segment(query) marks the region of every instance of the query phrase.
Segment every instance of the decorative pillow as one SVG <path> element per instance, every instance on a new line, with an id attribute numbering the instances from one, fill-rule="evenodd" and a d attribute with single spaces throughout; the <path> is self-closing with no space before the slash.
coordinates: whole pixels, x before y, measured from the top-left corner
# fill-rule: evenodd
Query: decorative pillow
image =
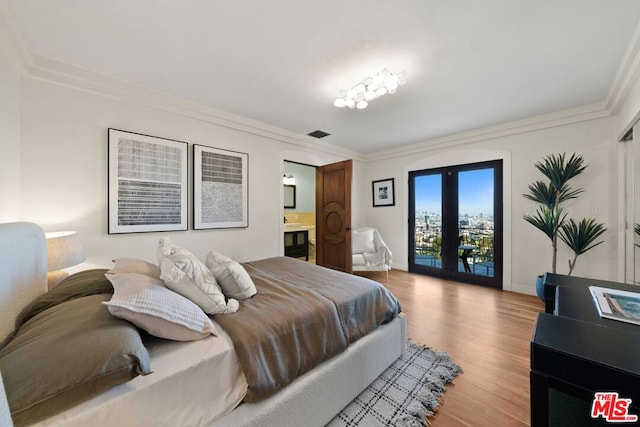
<path id="1" fill-rule="evenodd" d="M 352 230 L 352 253 L 376 252 L 376 250 L 373 238 L 374 230 L 372 228 L 361 230 Z"/>
<path id="2" fill-rule="evenodd" d="M 112 315 L 129 321 L 152 335 L 162 338 L 179 341 L 191 341 L 204 338 L 212 334 L 216 335 L 214 323 L 202 311 L 197 305 L 178 294 L 166 288 L 160 280 L 139 273 L 108 273 L 106 275 L 113 285 L 115 292 L 110 301 L 102 303 L 108 306 L 109 311 Z"/>
<path id="3" fill-rule="evenodd" d="M 147 261 L 134 258 L 118 258 L 114 260 L 115 265 L 111 268 L 110 273 L 137 273 L 160 279 L 161 272 L 158 266 Z"/>
<path id="4" fill-rule="evenodd" d="M 221 267 L 225 266 L 234 262 L 234 260 L 219 253 L 211 250 L 208 254 L 205 262 L 208 268 L 215 267 Z"/>
<path id="5" fill-rule="evenodd" d="M 168 239 L 164 238 L 159 241 L 158 254 L 158 260 L 160 265 L 161 277 L 169 288 L 192 301 L 208 314 L 228 314 L 236 312 L 239 306 L 238 301 L 232 298 L 227 301 L 213 274 L 200 260 L 184 248 L 170 244 Z"/>
<path id="6" fill-rule="evenodd" d="M 56 286 L 38 297 L 28 306 L 23 310 L 16 320 L 16 330 L 31 318 L 43 311 L 60 303 L 81 297 L 99 294 L 113 294 L 113 288 L 111 284 L 105 277 L 106 269 L 92 269 L 75 273 L 65 278 Z"/>
<path id="7" fill-rule="evenodd" d="M 114 386 L 128 381 L 141 374 L 145 375 L 151 373 L 149 355 L 141 340 L 139 332 L 131 323 L 112 317 L 101 303 L 111 298 L 107 293 L 73 299 L 48 308 L 34 316 L 20 328 L 15 337 L 0 352 L 0 367 L 13 420 L 16 425 L 29 425 L 76 405 Z"/>
<path id="8" fill-rule="evenodd" d="M 247 272 L 238 262 L 232 261 L 221 266 L 216 262 L 214 253 L 208 253 L 205 263 L 215 277 L 225 296 L 240 300 L 249 298 L 257 293 L 255 285 Z"/>

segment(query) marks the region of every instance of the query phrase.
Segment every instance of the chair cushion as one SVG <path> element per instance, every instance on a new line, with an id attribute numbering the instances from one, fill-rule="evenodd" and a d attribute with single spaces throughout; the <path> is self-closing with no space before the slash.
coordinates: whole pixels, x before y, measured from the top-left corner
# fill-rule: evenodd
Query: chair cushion
<path id="1" fill-rule="evenodd" d="M 367 228 L 369 229 L 353 230 L 352 233 L 352 253 L 354 254 L 366 252 L 376 252 L 376 248 L 374 242 L 374 228 Z"/>

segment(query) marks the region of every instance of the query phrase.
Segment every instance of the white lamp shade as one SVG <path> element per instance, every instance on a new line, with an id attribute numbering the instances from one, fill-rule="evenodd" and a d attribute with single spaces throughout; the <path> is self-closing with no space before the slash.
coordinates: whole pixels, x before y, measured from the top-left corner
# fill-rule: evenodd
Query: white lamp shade
<path id="1" fill-rule="evenodd" d="M 60 232 L 46 233 L 48 257 L 48 271 L 55 271 L 70 267 L 81 263 L 85 261 L 85 256 L 79 239 L 75 231 L 64 231 Z"/>

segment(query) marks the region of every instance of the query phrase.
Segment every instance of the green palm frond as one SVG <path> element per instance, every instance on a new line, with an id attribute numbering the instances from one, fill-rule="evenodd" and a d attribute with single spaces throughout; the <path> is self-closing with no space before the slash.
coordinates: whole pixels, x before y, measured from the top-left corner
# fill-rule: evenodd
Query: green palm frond
<path id="1" fill-rule="evenodd" d="M 563 208 L 553 209 L 546 206 L 541 206 L 536 211 L 536 215 L 523 215 L 523 218 L 528 222 L 543 232 L 549 239 L 553 240 L 559 229 L 566 219 L 566 214 L 563 214 Z"/>
<path id="2" fill-rule="evenodd" d="M 582 173 L 586 168 L 583 157 L 575 153 L 566 161 L 566 153 L 561 154 L 551 154 L 544 158 L 541 162 L 537 162 L 535 166 L 540 172 L 548 178 L 552 186 L 556 188 L 563 188 L 569 180 Z"/>
<path id="3" fill-rule="evenodd" d="M 553 187 L 549 185 L 542 181 L 537 181 L 528 186 L 529 194 L 523 194 L 524 197 L 535 202 L 539 203 L 551 208 L 555 205 L 557 193 Z"/>
<path id="4" fill-rule="evenodd" d="M 523 194 L 523 197 L 538 203 L 545 205 L 550 208 L 553 208 L 556 204 L 557 199 L 559 204 L 568 200 L 576 198 L 585 191 L 581 189 L 572 190 L 566 183 L 559 191 L 552 184 L 548 184 L 542 181 L 537 181 L 528 186 L 529 192 L 528 194 Z"/>
<path id="5" fill-rule="evenodd" d="M 604 240 L 596 241 L 606 230 L 603 224 L 598 223 L 592 218 L 587 219 L 585 218 L 578 223 L 571 219 L 562 224 L 559 233 L 559 238 L 573 250 L 575 255 L 580 255 L 597 246 L 604 242 Z"/>
<path id="6" fill-rule="evenodd" d="M 579 195 L 585 191 L 584 189 L 580 189 L 572 190 L 571 189 L 568 185 L 565 185 L 565 186 L 561 188 L 558 198 L 559 198 L 559 204 L 568 200 L 577 198 L 578 196 Z"/>

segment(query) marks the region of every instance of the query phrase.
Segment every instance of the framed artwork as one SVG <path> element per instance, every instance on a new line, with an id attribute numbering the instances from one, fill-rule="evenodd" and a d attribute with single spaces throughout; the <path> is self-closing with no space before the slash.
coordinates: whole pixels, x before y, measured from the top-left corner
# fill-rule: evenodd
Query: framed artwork
<path id="1" fill-rule="evenodd" d="M 248 154 L 199 145 L 193 145 L 193 193 L 193 211 L 194 215 L 193 224 L 193 229 L 207 229 L 248 227 Z"/>
<path id="2" fill-rule="evenodd" d="M 373 196 L 373 207 L 390 206 L 395 206 L 394 191 L 394 178 L 390 178 L 388 179 L 380 180 L 372 182 Z"/>
<path id="3" fill-rule="evenodd" d="M 109 128 L 108 133 L 108 234 L 187 230 L 187 225 L 188 143 Z"/>

